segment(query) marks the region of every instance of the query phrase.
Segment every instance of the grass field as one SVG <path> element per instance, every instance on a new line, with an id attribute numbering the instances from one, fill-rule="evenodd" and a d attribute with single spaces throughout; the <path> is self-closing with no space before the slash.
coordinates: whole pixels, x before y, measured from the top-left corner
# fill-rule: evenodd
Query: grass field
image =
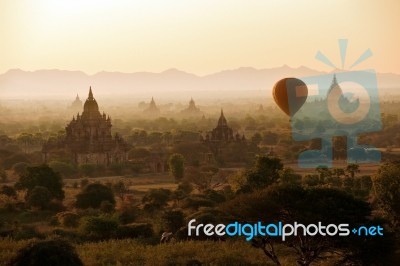
<path id="1" fill-rule="evenodd" d="M 181 242 L 165 244 L 151 245 L 145 245 L 135 240 L 111 240 L 102 242 L 79 244 L 75 245 L 77 252 L 85 265 L 89 266 L 110 265 L 147 265 L 151 266 L 188 265 L 199 265 L 187 263 L 198 261 L 203 265 L 273 265 L 261 250 L 251 247 L 250 243 L 243 240 L 235 241 L 217 242 L 207 241 Z M 16 254 L 17 250 L 31 241 L 14 241 L 10 239 L 0 239 L 0 265 L 6 265 L 7 261 Z M 278 245 L 277 250 L 282 265 L 296 265 L 295 258 L 288 253 L 288 249 Z M 333 265 L 330 261 L 324 261 L 319 264 L 324 266 Z"/>

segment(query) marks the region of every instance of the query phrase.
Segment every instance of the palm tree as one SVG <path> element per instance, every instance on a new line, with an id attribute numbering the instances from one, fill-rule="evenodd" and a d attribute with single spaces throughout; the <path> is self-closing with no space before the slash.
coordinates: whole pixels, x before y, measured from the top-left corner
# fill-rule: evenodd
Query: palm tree
<path id="1" fill-rule="evenodd" d="M 346 173 L 347 171 L 350 175 L 352 179 L 353 177 L 354 179 L 355 173 L 360 173 L 359 166 L 358 164 L 351 163 L 349 164 L 348 164 L 346 168 Z"/>

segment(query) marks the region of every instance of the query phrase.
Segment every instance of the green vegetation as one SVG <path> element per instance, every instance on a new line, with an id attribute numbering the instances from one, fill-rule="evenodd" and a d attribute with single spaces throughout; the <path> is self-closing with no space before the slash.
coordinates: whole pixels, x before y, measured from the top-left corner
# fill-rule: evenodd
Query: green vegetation
<path id="1" fill-rule="evenodd" d="M 0 249 L 0 265 L 5 265 L 10 259 L 32 247 L 29 243 L 63 240 L 73 246 L 84 265 L 307 265 L 389 265 L 399 259 L 399 217 L 400 173 L 398 148 L 388 146 L 395 145 L 399 127 L 396 123 L 387 121 L 382 133 L 359 137 L 361 142 L 384 148 L 382 165 L 345 164 L 346 138 L 334 137 L 334 169 L 322 165 L 314 169 L 298 169 L 295 159 L 300 152 L 321 146 L 318 141 L 293 142 L 287 120 L 273 109 L 268 107 L 268 113 L 248 113 L 237 111 L 227 119 L 235 134 L 244 135 L 246 140 L 210 148 L 203 141 L 206 133 L 216 125 L 216 117 L 195 118 L 163 117 L 151 119 L 132 119 L 131 113 L 122 114 L 120 119 L 113 120 L 113 129 L 126 139 L 129 145 L 128 162 L 111 164 L 107 166 L 89 163 L 78 165 L 61 149 L 46 164 L 42 164 L 41 148 L 44 141 L 55 141 L 63 136 L 62 123 L 55 121 L 40 125 L 4 122 L 6 130 L 0 134 Z M 382 225 L 386 234 L 380 238 L 363 237 L 359 238 L 313 237 L 291 237 L 285 242 L 272 238 L 257 238 L 248 243 L 243 237 L 223 238 L 201 235 L 197 238 L 188 236 L 186 225 L 191 218 L 200 223 L 227 223 L 238 220 L 242 222 L 275 221 L 311 223 L 350 223 L 360 225 Z M 170 236 L 167 243 L 159 244 L 163 232 Z M 302 121 L 303 126 L 311 121 Z"/>

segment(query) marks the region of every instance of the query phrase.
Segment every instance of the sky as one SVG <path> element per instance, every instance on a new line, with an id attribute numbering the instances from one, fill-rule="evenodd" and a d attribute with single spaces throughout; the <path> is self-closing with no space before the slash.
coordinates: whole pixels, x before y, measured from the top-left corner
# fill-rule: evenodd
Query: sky
<path id="1" fill-rule="evenodd" d="M 317 70 L 328 71 L 333 69 L 315 59 L 316 52 L 321 50 L 336 66 L 341 66 L 338 39 L 348 39 L 347 55 L 344 67 L 345 70 L 369 47 L 374 55 L 354 69 L 374 69 L 380 72 L 400 73 L 400 10 L 400 0 L 371 1 L 367 0 L 327 0 L 323 1 L 303 0 L 269 0 L 265 1 L 205 0 L 200 1 L 190 0 L 107 0 L 1 0 L 0 5 L 0 73 L 17 68 L 29 71 L 45 69 L 79 70 L 92 75 L 101 71 L 136 72 L 140 71 L 161 72 L 167 69 L 175 68 L 199 75 L 204 75 L 228 69 L 235 69 L 240 67 L 271 68 L 286 64 L 292 67 L 306 66 Z"/>

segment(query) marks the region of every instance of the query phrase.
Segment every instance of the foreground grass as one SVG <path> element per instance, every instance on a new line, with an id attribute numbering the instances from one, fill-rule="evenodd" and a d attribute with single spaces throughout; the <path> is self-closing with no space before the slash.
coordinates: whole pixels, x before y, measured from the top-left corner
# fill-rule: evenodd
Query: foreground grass
<path id="1" fill-rule="evenodd" d="M 157 245 L 145 245 L 135 240 L 112 240 L 108 241 L 91 243 L 86 243 L 75 245 L 77 252 L 85 265 L 161 265 L 188 265 L 189 262 L 197 261 L 205 265 L 272 265 L 265 256 L 262 251 L 251 247 L 250 243 L 243 241 L 230 241 L 222 242 L 200 241 L 173 243 Z M 31 240 L 27 241 L 15 241 L 11 239 L 0 239 L 0 265 L 6 265 L 10 258 L 15 255 L 18 249 L 28 244 Z M 285 251 L 281 251 L 282 265 L 295 265 L 295 261 L 293 257 L 282 254 Z"/>

